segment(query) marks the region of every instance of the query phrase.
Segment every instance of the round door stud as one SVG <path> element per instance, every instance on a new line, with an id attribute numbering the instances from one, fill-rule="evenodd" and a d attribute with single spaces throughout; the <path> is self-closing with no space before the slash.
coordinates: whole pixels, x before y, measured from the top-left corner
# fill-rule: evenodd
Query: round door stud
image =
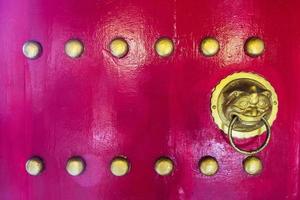
<path id="1" fill-rule="evenodd" d="M 41 55 L 42 51 L 42 47 L 40 43 L 36 41 L 28 41 L 23 44 L 23 52 L 24 56 L 30 59 L 35 59 L 39 57 Z"/>
<path id="2" fill-rule="evenodd" d="M 73 176 L 77 176 L 81 174 L 82 174 L 85 169 L 85 164 L 84 160 L 80 157 L 79 156 L 75 156 L 75 157 L 70 158 L 67 163 L 66 168 L 67 172 L 71 175 Z"/>
<path id="3" fill-rule="evenodd" d="M 67 41 L 65 45 L 65 53 L 71 58 L 77 58 L 81 56 L 84 50 L 84 46 L 82 42 L 80 40 L 74 39 L 70 39 L 72 40 Z"/>
<path id="4" fill-rule="evenodd" d="M 112 174 L 116 176 L 122 176 L 126 175 L 129 171 L 130 170 L 130 166 L 129 162 L 125 157 L 119 156 L 115 158 L 114 158 L 111 163 L 110 169 Z"/>
<path id="5" fill-rule="evenodd" d="M 37 176 L 38 175 L 43 171 L 44 167 L 44 165 L 42 159 L 38 157 L 34 157 L 32 158 L 27 161 L 25 166 L 27 173 L 33 176 Z"/>
<path id="6" fill-rule="evenodd" d="M 170 175 L 172 173 L 174 166 L 173 162 L 170 158 L 164 157 L 162 157 L 158 159 L 155 164 L 155 169 L 156 173 L 162 176 Z"/>
<path id="7" fill-rule="evenodd" d="M 174 49 L 174 45 L 172 40 L 168 38 L 164 37 L 165 38 L 161 38 L 156 41 L 155 46 L 155 50 L 158 55 L 162 57 L 167 57 L 171 55 L 173 53 Z"/>
<path id="8" fill-rule="evenodd" d="M 125 39 L 121 38 L 117 38 L 111 41 L 109 46 L 111 54 L 115 57 L 120 58 L 124 57 L 128 52 L 129 51 L 129 47 L 128 44 Z"/>
<path id="9" fill-rule="evenodd" d="M 264 42 L 263 40 L 257 37 L 252 37 L 248 39 L 245 44 L 245 50 L 246 54 L 252 57 L 256 57 L 262 55 L 264 51 L 265 47 Z"/>
<path id="10" fill-rule="evenodd" d="M 219 166 L 217 161 L 214 157 L 208 156 L 206 156 L 202 158 L 199 162 L 199 169 L 202 174 L 208 176 L 212 176 L 216 174 L 219 168 Z"/>
<path id="11" fill-rule="evenodd" d="M 208 38 L 205 38 L 201 41 L 200 48 L 201 53 L 205 56 L 210 57 L 208 56 L 213 56 L 217 54 L 220 48 L 219 42 L 214 38 L 210 37 L 206 37 Z"/>
<path id="12" fill-rule="evenodd" d="M 263 168 L 263 166 L 262 162 L 259 157 L 254 156 L 250 156 L 246 158 L 243 162 L 243 167 L 245 171 L 246 172 L 251 175 L 255 175 L 260 174 Z"/>

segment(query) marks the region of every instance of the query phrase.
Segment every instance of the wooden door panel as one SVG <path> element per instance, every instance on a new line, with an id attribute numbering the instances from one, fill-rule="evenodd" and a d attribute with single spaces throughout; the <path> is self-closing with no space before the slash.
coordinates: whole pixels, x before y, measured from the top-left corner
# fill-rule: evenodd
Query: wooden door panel
<path id="1" fill-rule="evenodd" d="M 0 62 L 0 200 L 73 199 L 221 199 L 299 199 L 300 109 L 298 103 L 300 99 L 299 87 L 300 44 L 299 13 L 300 5 L 299 1 L 241 0 L 227 1 L 223 0 L 197 1 L 189 0 L 165 1 L 153 0 L 149 1 L 129 0 L 119 1 L 107 0 L 73 1 L 69 0 L 59 1 L 12 0 L 0 2 L 0 44 L 2 48 Z M 214 122 L 211 114 L 210 101 L 212 90 L 222 79 L 236 72 L 252 72 L 265 77 L 275 89 L 278 96 L 279 106 L 277 118 L 271 128 L 272 138 L 266 149 L 257 155 L 263 163 L 263 170 L 259 175 L 251 176 L 243 170 L 243 160 L 247 157 L 235 151 L 230 145 L 227 138 Z M 261 56 L 251 57 L 244 52 L 244 45 L 247 39 L 254 36 L 262 38 L 265 44 L 265 50 Z M 216 55 L 209 57 L 203 56 L 199 50 L 200 41 L 208 35 L 219 40 L 220 50 Z M 201 157 L 210 155 L 218 161 L 219 171 L 213 176 L 206 176 L 200 173 L 198 164 Z M 130 171 L 124 176 L 114 176 L 110 170 L 111 160 L 117 156 L 125 156 L 130 164 Z M 80 176 L 70 176 L 65 169 L 67 161 L 71 156 L 81 156 L 87 166 Z M 174 169 L 169 176 L 159 176 L 154 169 L 155 161 L 162 156 L 167 156 L 173 161 Z M 33 156 L 39 156 L 43 160 L 45 168 L 39 176 L 30 176 L 25 169 L 25 162 Z M 22 46 L 28 39 L 39 42 L 43 51 L 37 59 L 28 59 L 23 55 Z M 162 37 L 167 37 L 174 42 L 174 50 L 170 56 L 162 57 L 155 52 L 155 42 Z M 116 38 L 123 38 L 128 44 L 128 53 L 122 58 L 115 57 L 110 53 L 109 43 Z M 85 47 L 82 55 L 74 59 L 65 54 L 65 43 L 70 39 L 79 39 Z M 262 136 L 249 141 L 248 146 L 257 146 L 264 140 Z"/>

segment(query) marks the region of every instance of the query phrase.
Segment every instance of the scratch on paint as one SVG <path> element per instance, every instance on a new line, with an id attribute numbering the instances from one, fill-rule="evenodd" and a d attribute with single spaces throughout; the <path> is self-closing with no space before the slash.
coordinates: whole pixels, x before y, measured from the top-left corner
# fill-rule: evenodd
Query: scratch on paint
<path id="1" fill-rule="evenodd" d="M 177 38 L 177 5 L 175 4 L 177 4 L 176 0 L 174 0 L 174 11 L 173 16 L 174 22 L 173 26 L 174 32 L 174 38 Z"/>

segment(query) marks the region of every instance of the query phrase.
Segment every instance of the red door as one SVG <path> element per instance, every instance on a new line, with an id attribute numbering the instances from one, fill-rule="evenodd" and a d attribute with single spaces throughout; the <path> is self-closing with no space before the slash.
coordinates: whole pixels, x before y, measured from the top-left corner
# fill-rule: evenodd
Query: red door
<path id="1" fill-rule="evenodd" d="M 279 199 L 299 199 L 300 125 L 300 78 L 300 5 L 299 1 L 243 0 L 176 0 L 123 1 L 103 0 L 78 1 L 1 0 L 0 5 L 0 174 L 0 200 L 117 199 L 169 200 L 180 199 L 241 199 Z M 237 150 L 248 151 L 258 149 L 267 139 L 268 126 L 271 138 L 261 151 L 249 153 Z M 228 80 L 237 74 L 242 75 L 239 79 Z M 232 125 L 231 132 L 229 121 L 236 118 Z"/>

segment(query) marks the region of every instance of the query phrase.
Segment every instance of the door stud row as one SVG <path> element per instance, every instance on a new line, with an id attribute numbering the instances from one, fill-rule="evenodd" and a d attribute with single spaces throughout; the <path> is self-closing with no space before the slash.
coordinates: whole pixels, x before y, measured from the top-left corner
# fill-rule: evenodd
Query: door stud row
<path id="1" fill-rule="evenodd" d="M 204 156 L 199 160 L 198 168 L 201 173 L 206 176 L 212 176 L 216 174 L 219 170 L 219 166 L 218 162 L 214 157 L 210 156 Z M 113 175 L 118 176 L 123 176 L 130 172 L 131 165 L 127 158 L 122 156 L 117 156 L 111 161 L 110 166 L 110 170 Z M 154 169 L 157 174 L 161 176 L 166 176 L 171 175 L 174 171 L 174 164 L 173 160 L 168 157 L 163 156 L 156 160 L 154 165 Z M 86 168 L 86 164 L 83 158 L 79 156 L 74 156 L 67 161 L 66 168 L 67 173 L 72 176 L 78 176 L 82 174 Z M 243 162 L 243 167 L 246 173 L 252 175 L 256 175 L 260 173 L 263 167 L 262 162 L 258 157 L 254 156 L 250 156 L 245 158 Z M 43 172 L 45 168 L 45 164 L 42 158 L 37 156 L 34 156 L 27 161 L 25 166 L 27 173 L 33 176 L 39 175 Z"/>
<path id="2" fill-rule="evenodd" d="M 264 51 L 265 46 L 263 40 L 257 37 L 250 37 L 245 41 L 244 49 L 246 54 L 252 57 L 256 57 L 261 55 Z M 199 46 L 199 50 L 204 56 L 209 57 L 216 55 L 220 49 L 220 45 L 218 40 L 212 37 L 205 37 L 201 42 Z M 113 56 L 118 58 L 122 58 L 127 55 L 129 50 L 129 46 L 126 40 L 122 38 L 115 38 L 110 42 L 109 47 L 110 52 Z M 161 57 L 168 57 L 173 53 L 174 49 L 174 43 L 171 39 L 166 37 L 162 37 L 157 40 L 154 46 L 156 53 Z M 73 59 L 79 57 L 83 54 L 84 50 L 84 46 L 83 42 L 77 39 L 71 39 L 65 43 L 65 51 L 66 55 Z M 42 44 L 36 41 L 30 40 L 25 42 L 23 46 L 23 53 L 27 58 L 32 59 L 36 59 L 41 56 L 42 50 Z"/>

